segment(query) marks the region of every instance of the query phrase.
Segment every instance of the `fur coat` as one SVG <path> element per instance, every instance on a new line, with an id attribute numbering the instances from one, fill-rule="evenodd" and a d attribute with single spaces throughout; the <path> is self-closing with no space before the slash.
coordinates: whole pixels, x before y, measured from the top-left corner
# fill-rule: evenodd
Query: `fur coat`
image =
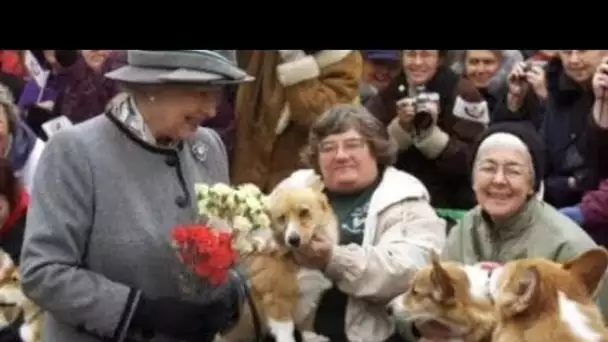
<path id="1" fill-rule="evenodd" d="M 236 102 L 236 137 L 232 159 L 231 179 L 234 184 L 250 182 L 269 192 L 279 182 L 301 166 L 299 152 L 307 143 L 310 128 L 317 118 L 335 104 L 358 102 L 359 85 L 362 71 L 362 60 L 359 52 L 355 50 L 321 50 L 310 54 L 302 53 L 299 58 L 287 62 L 278 50 L 254 50 L 247 58 L 247 73 L 256 77 L 255 81 L 240 86 Z"/>

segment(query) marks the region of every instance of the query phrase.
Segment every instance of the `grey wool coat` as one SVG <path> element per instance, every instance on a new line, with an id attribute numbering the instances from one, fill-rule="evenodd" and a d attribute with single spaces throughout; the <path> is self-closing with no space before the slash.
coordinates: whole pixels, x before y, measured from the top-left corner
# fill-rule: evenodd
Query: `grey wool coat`
<path id="1" fill-rule="evenodd" d="M 111 115 L 102 115 L 60 132 L 50 140 L 40 160 L 35 178 L 30 209 L 28 215 L 20 267 L 24 292 L 46 312 L 43 336 L 43 342 L 142 341 L 173 341 L 160 335 L 146 340 L 126 329 L 142 292 L 149 296 L 179 296 L 203 302 L 212 298 L 221 298 L 226 288 L 213 288 L 200 283 L 199 291 L 188 294 L 179 280 L 183 267 L 169 246 L 170 232 L 175 225 L 192 223 L 196 218 L 196 201 L 193 187 L 196 182 L 228 182 L 227 156 L 219 135 L 208 129 L 200 128 L 195 137 L 175 149 L 161 149 L 147 144 L 128 131 Z"/>

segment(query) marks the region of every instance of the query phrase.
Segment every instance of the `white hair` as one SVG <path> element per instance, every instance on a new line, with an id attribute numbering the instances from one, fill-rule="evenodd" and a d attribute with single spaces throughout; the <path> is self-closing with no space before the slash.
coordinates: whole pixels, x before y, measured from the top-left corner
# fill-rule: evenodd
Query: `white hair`
<path id="1" fill-rule="evenodd" d="M 492 149 L 497 147 L 502 148 L 509 148 L 518 149 L 530 154 L 527 146 L 520 138 L 513 134 L 509 133 L 502 132 L 498 132 L 490 135 L 483 140 L 479 146 L 477 155 L 489 149 Z"/>
<path id="2" fill-rule="evenodd" d="M 527 146 L 520 138 L 513 134 L 509 133 L 502 132 L 498 132 L 490 135 L 482 141 L 478 148 L 475 160 L 475 164 L 477 163 L 481 155 L 485 152 L 489 150 L 498 149 L 512 149 L 520 151 L 525 153 L 529 160 L 530 170 L 534 178 L 534 169 L 533 160 L 530 152 Z"/>

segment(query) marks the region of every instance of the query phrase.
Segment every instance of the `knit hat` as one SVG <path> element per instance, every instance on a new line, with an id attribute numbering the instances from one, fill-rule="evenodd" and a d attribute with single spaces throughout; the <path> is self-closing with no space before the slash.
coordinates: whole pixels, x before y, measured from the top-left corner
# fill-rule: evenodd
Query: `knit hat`
<path id="1" fill-rule="evenodd" d="M 481 134 L 474 146 L 473 152 L 471 156 L 471 166 L 474 163 L 480 146 L 482 142 L 492 135 L 498 133 L 505 133 L 513 135 L 520 139 L 526 146 L 531 157 L 534 171 L 534 189 L 537 193 L 540 189 L 540 185 L 545 175 L 545 146 L 538 133 L 536 132 L 531 124 L 523 122 L 503 122 L 494 124 Z"/>

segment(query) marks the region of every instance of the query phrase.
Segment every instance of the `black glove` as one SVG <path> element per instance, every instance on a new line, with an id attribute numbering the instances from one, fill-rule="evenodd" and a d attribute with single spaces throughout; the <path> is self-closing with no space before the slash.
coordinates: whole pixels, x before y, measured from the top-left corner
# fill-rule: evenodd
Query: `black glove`
<path id="1" fill-rule="evenodd" d="M 19 333 L 19 329 L 24 322 L 22 313 L 16 320 L 12 322 L 7 326 L 0 330 L 0 342 L 22 342 L 22 340 Z"/>
<path id="2" fill-rule="evenodd" d="M 188 340 L 211 341 L 217 332 L 225 328 L 229 325 L 233 310 L 229 305 L 222 301 L 215 301 L 204 304 L 200 304 L 175 298 L 164 298 L 152 299 L 142 295 L 135 311 L 130 327 L 138 329 L 145 335 L 149 335 L 157 333 L 177 339 Z"/>

